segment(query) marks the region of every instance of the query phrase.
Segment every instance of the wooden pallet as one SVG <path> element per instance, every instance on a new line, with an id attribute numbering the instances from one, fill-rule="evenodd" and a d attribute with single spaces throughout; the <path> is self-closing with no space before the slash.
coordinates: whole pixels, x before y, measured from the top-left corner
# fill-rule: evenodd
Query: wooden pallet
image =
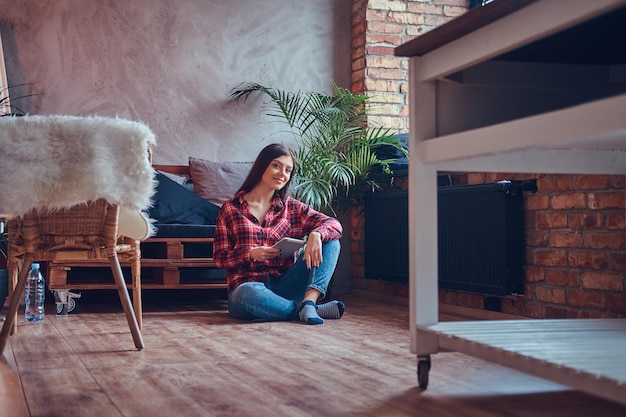
<path id="1" fill-rule="evenodd" d="M 141 288 L 148 289 L 226 289 L 226 280 L 223 270 L 216 268 L 212 256 L 212 250 L 213 238 L 150 238 L 141 242 Z M 91 260 L 78 262 L 56 261 L 47 263 L 47 277 L 49 290 L 80 290 L 111 289 L 115 287 L 107 260 L 102 261 Z M 132 287 L 131 278 L 131 263 L 121 261 L 122 266 L 129 288 Z"/>

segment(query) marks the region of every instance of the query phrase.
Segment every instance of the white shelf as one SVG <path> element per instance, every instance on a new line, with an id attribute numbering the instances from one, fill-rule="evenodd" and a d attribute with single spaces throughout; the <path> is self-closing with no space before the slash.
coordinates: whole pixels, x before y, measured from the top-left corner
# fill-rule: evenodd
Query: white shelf
<path id="1" fill-rule="evenodd" d="M 500 172 L 626 175 L 626 55 L 622 48 L 604 48 L 607 39 L 613 42 L 625 38 L 626 0 L 499 0 L 471 11 L 396 49 L 396 55 L 410 57 L 409 231 L 410 309 L 411 352 L 417 355 L 421 365 L 439 351 L 454 350 L 540 376 L 626 405 L 626 353 L 623 349 L 625 320 L 525 320 L 523 324 L 483 322 L 437 323 L 438 311 L 437 196 L 436 181 L 437 171 Z M 518 69 L 490 84 L 490 78 L 501 66 L 495 62 Z M 553 343 L 554 349 L 547 348 L 551 339 L 565 333 L 554 332 L 554 325 L 566 327 L 566 344 Z M 598 361 L 598 353 L 605 341 L 612 346 L 610 363 Z M 537 71 L 512 88 L 511 82 L 530 67 Z M 544 345 L 530 347 L 524 339 L 544 338 Z M 473 104 L 480 114 L 465 115 L 464 109 Z M 566 354 L 570 342 L 576 344 L 576 355 Z M 554 80 L 563 72 L 563 80 L 555 89 Z M 579 86 L 576 81 L 587 76 L 590 82 Z M 516 332 L 519 326 L 524 327 L 522 340 Z M 532 92 L 521 99 L 514 93 L 527 92 Z M 612 25 L 607 32 L 604 21 Z M 510 339 L 520 343 L 502 343 Z"/>
<path id="2" fill-rule="evenodd" d="M 541 172 L 626 174 L 626 93 L 618 96 L 587 103 L 569 108 L 500 124 L 425 140 L 418 144 L 418 153 L 422 162 L 428 164 L 440 164 L 438 169 L 452 171 L 456 170 L 467 171 L 475 168 L 480 171 L 500 171 L 512 172 L 511 165 L 516 167 L 515 172 Z"/>

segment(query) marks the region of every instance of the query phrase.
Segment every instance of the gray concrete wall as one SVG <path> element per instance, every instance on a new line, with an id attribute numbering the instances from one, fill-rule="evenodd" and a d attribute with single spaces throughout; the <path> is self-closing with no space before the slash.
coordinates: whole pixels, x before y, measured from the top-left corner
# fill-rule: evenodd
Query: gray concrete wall
<path id="1" fill-rule="evenodd" d="M 346 89 L 350 86 L 351 0 L 0 0 L 0 33 L 2 37 L 9 84 L 29 83 L 28 87 L 16 88 L 11 94 L 35 93 L 39 95 L 15 103 L 34 114 L 55 114 L 116 116 L 147 122 L 159 138 L 154 163 L 186 164 L 189 155 L 214 160 L 252 160 L 263 146 L 274 141 L 291 142 L 283 126 L 260 114 L 260 100 L 249 100 L 246 104 L 229 102 L 227 96 L 229 89 L 244 81 L 252 81 L 287 90 L 331 91 L 332 80 Z"/>

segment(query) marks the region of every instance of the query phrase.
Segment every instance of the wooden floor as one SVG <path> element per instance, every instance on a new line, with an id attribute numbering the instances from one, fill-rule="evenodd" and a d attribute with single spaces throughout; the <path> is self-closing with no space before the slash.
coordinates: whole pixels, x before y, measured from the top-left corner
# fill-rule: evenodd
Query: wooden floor
<path id="1" fill-rule="evenodd" d="M 374 300 L 361 294 L 343 297 L 348 307 L 344 318 L 315 327 L 295 322 L 273 323 L 246 323 L 228 317 L 223 299 L 182 298 L 167 299 L 165 291 L 153 297 L 146 291 L 143 336 L 147 347 L 141 352 L 135 350 L 125 321 L 117 302 L 106 294 L 84 292 L 75 313 L 59 318 L 50 310 L 42 323 L 25 323 L 20 316 L 18 334 L 12 337 L 0 365 L 0 417 L 22 417 L 123 416 L 127 417 L 194 416 L 336 416 L 521 417 L 626 417 L 626 407 L 585 394 L 515 371 L 457 353 L 440 353 L 433 356 L 429 387 L 425 392 L 416 386 L 416 359 L 409 351 L 408 306 L 405 300 Z M 441 321 L 464 319 L 460 314 L 442 313 Z"/>

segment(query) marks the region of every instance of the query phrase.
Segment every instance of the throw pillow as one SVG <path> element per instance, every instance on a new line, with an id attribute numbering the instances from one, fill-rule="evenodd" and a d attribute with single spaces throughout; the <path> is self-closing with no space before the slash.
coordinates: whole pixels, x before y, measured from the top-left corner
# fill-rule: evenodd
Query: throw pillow
<path id="1" fill-rule="evenodd" d="M 153 206 L 149 209 L 148 214 L 150 218 L 155 220 L 157 224 L 215 224 L 219 207 L 198 196 L 193 192 L 169 178 L 160 172 L 156 172 L 156 178 L 158 182 L 153 200 Z"/>
<path id="2" fill-rule="evenodd" d="M 160 173 L 166 176 L 170 179 L 181 185 L 185 185 L 189 178 L 185 175 L 180 175 L 163 171 L 157 171 Z"/>
<path id="3" fill-rule="evenodd" d="M 220 206 L 226 201 L 233 197 L 247 176 L 252 166 L 253 162 L 217 162 L 191 157 L 190 156 L 189 163 L 191 177 L 194 183 L 194 192 L 201 197 L 206 199 L 216 205 Z"/>

